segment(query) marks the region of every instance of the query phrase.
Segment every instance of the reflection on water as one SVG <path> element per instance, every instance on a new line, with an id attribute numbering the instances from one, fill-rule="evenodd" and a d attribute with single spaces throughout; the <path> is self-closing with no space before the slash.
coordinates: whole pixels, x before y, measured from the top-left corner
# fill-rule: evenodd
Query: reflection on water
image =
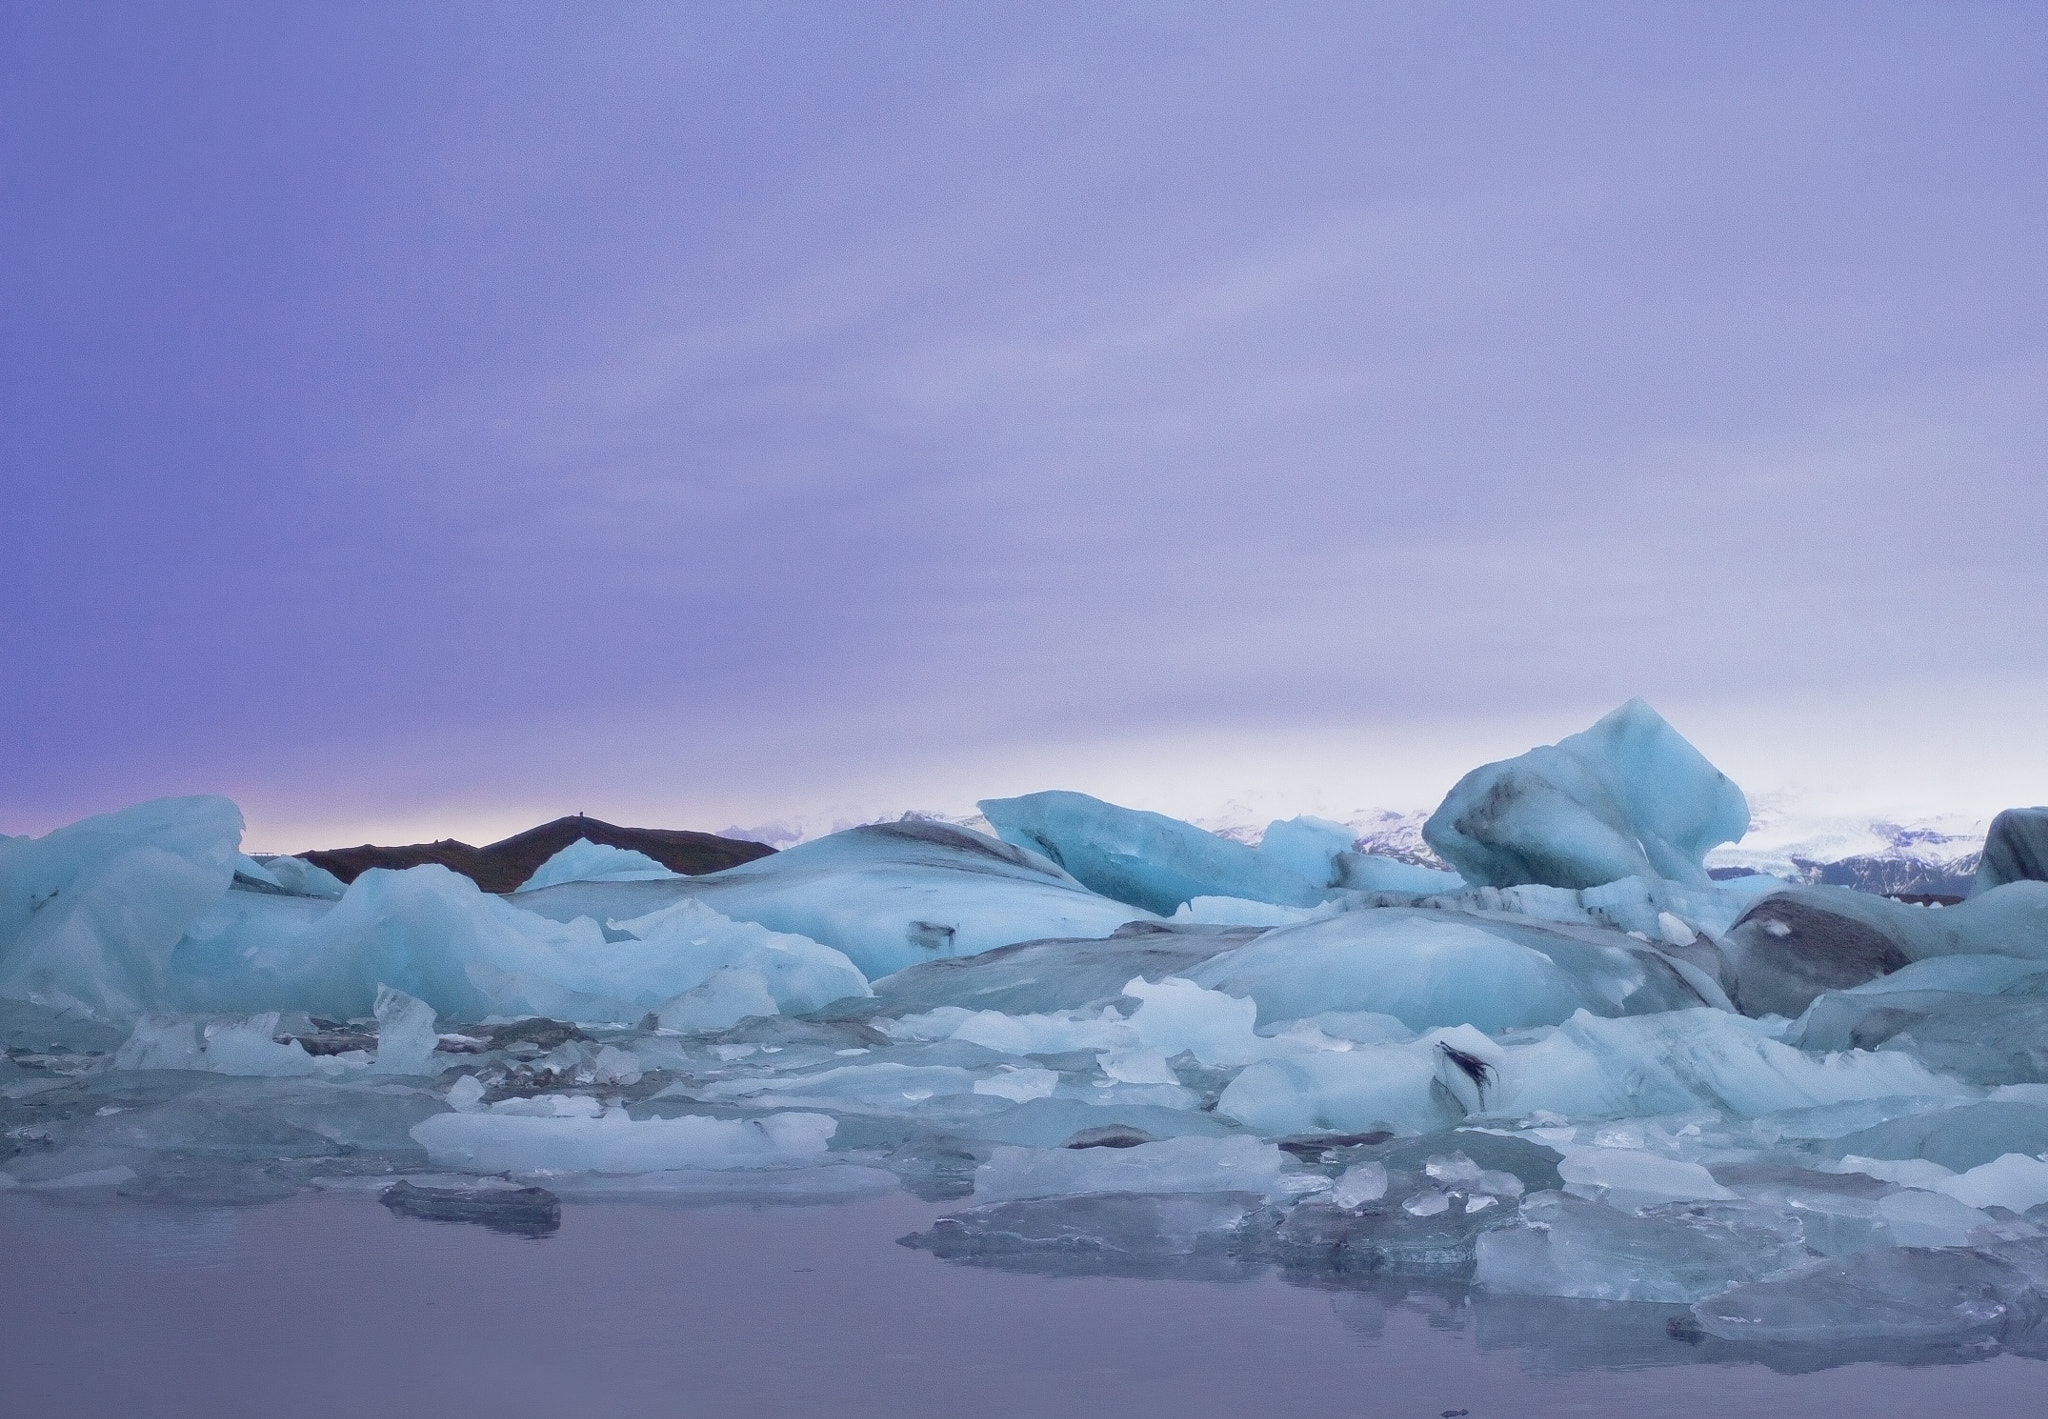
<path id="1" fill-rule="evenodd" d="M 1958 1349 L 1906 1354 L 1743 1352 L 1723 1342 L 1671 1333 L 1680 1307 L 1492 1297 L 1450 1281 L 1335 1280 L 1212 1255 L 1189 1259 L 1090 1256 L 941 1258 L 894 1241 L 930 1229 L 941 1208 L 899 1195 L 813 1208 L 569 1202 L 556 1233 L 535 1238 L 393 1214 L 368 1189 L 232 1208 L 0 1194 L 0 1246 L 9 1281 L 0 1291 L 0 1364 L 13 1414 L 360 1416 L 370 1394 L 379 1413 L 513 1416 L 586 1412 L 859 1416 L 1274 1415 L 1605 1414 L 1754 1415 L 1764 1406 L 1867 1415 L 2028 1411 L 2048 1372 L 2039 1360 Z"/>

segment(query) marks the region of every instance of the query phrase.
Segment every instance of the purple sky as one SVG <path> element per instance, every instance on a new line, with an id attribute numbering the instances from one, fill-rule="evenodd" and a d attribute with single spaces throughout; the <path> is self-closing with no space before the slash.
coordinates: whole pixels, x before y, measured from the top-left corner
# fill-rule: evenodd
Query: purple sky
<path id="1" fill-rule="evenodd" d="M 708 828 L 807 811 L 966 806 L 977 795 L 1063 785 L 1189 814 L 1233 799 L 1320 811 L 1432 803 L 1462 768 L 1555 738 L 1642 692 L 1746 785 L 1977 811 L 2048 797 L 2048 10 L 2037 4 L 1562 5 L 274 5 L 13 5 L 0 12 L 0 831 L 28 832 L 163 792 L 223 791 L 243 802 L 260 848 L 507 830 L 561 811 Z"/>

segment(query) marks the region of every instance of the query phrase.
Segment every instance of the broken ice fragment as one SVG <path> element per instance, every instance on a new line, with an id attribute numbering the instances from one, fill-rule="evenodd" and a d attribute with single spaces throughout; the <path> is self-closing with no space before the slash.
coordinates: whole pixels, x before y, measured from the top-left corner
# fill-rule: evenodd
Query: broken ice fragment
<path id="1" fill-rule="evenodd" d="M 424 1075 L 433 1072 L 433 1058 L 438 1042 L 435 1026 L 437 1012 L 425 1002 L 380 983 L 373 1012 L 378 1023 L 377 1049 L 373 1068 L 380 1073 L 407 1075 Z"/>
<path id="2" fill-rule="evenodd" d="M 1376 1161 L 1367 1161 L 1348 1168 L 1336 1181 L 1331 1193 L 1331 1200 L 1341 1207 L 1354 1209 L 1385 1197 L 1389 1183 L 1388 1173 L 1384 1165 Z"/>

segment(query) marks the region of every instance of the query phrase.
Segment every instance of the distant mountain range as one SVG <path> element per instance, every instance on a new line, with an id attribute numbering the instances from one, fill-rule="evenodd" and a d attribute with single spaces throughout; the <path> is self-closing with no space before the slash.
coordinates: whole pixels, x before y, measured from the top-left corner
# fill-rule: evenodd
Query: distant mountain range
<path id="1" fill-rule="evenodd" d="M 481 848 L 453 839 L 401 846 L 368 845 L 295 854 L 332 873 L 346 884 L 370 868 L 402 869 L 435 862 L 472 879 L 486 892 L 509 893 L 526 881 L 548 858 L 579 839 L 643 853 L 673 871 L 696 876 L 770 855 L 772 846 L 695 831 L 629 828 L 578 815 L 560 818 Z"/>

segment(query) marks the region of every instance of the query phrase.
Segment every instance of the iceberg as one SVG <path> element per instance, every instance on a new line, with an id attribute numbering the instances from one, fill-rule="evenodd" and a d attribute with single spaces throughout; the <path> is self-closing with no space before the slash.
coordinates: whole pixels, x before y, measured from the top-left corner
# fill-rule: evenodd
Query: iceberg
<path id="1" fill-rule="evenodd" d="M 744 1169 L 809 1163 L 824 1153 L 836 1127 L 833 1120 L 818 1114 L 776 1113 L 757 1119 L 734 1120 L 694 1116 L 634 1120 L 619 1108 L 604 1112 L 544 1116 L 498 1113 L 444 1113 L 422 1121 L 410 1131 L 436 1165 L 486 1173 L 592 1172 L 630 1174 L 679 1169 Z"/>
<path id="2" fill-rule="evenodd" d="M 2011 883 L 2026 881 L 2048 882 L 2048 806 L 2003 810 L 1991 823 L 1978 869 L 1970 889 L 1971 897 Z"/>
<path id="3" fill-rule="evenodd" d="M 44 837 L 0 839 L 0 996 L 70 1000 L 117 1019 L 171 1007 L 166 985 L 173 952 L 190 922 L 226 893 L 234 877 L 243 822 L 236 805 L 218 796 L 154 800 L 55 830 Z"/>
<path id="4" fill-rule="evenodd" d="M 579 838 L 549 857 L 515 892 L 525 892 L 569 882 L 588 881 L 592 882 L 666 880 L 682 876 L 641 852 L 593 842 L 586 838 Z"/>
<path id="5" fill-rule="evenodd" d="M 1629 708 L 1536 760 L 1577 764 L 1588 803 L 1505 795 L 1501 819 L 1553 861 L 1588 863 L 1613 846 L 1584 823 L 1630 834 L 1629 872 L 1599 881 L 1457 878 L 1358 852 L 1342 826 L 1304 817 L 1272 823 L 1258 848 L 1070 794 L 991 802 L 1044 836 L 1037 848 L 927 821 L 858 828 L 702 877 L 680 877 L 577 842 L 504 897 L 438 866 L 366 871 L 344 889 L 299 859 L 242 855 L 239 813 L 223 799 L 161 800 L 0 848 L 0 1187 L 219 1205 L 265 1202 L 306 1186 L 392 1192 L 405 1216 L 553 1223 L 557 1209 L 605 1197 L 806 1202 L 903 1189 L 962 1207 L 907 1242 L 985 1265 L 1138 1275 L 1468 1278 L 1489 1294 L 1693 1306 L 1672 1334 L 1758 1343 L 1915 1335 L 1934 1344 L 2019 1345 L 2048 1298 L 2048 881 L 2008 880 L 1940 909 L 1755 876 L 1715 883 L 1684 870 L 1726 806 L 1711 771 L 1646 710 Z"/>
<path id="6" fill-rule="evenodd" d="M 1482 766 L 1463 777 L 1424 826 L 1423 836 L 1433 850 L 1469 883 L 1498 886 L 1532 883 L 1568 888 L 1595 887 L 1628 876 L 1660 877 L 1695 885 L 1708 883 L 1704 855 L 1714 847 L 1741 839 L 1749 824 L 1749 807 L 1743 793 L 1643 701 L 1636 698 L 1586 730 L 1512 760 Z"/>
<path id="7" fill-rule="evenodd" d="M 1676 1009 L 1704 1003 L 1700 994 L 1668 959 L 1616 932 L 1588 933 L 1590 940 L 1441 911 L 1382 909 L 1351 912 L 1277 929 L 1187 972 L 1196 983 L 1256 1001 L 1261 1026 L 1331 1011 L 1366 1011 L 1393 1016 L 1413 1030 L 1468 1023 L 1490 1033 L 1516 1027 L 1560 1023 L 1582 1009 L 1610 1015 Z"/>
<path id="8" fill-rule="evenodd" d="M 1152 920 L 1152 914 L 1093 893 L 1063 870 L 1036 854 L 948 824 L 912 820 L 850 829 L 715 873 L 669 881 L 569 883 L 519 894 L 519 908 L 558 921 L 640 918 L 691 897 L 729 918 L 818 942 L 841 952 L 871 981 L 917 964 L 1030 940 L 1105 937 L 1128 922 Z"/>
<path id="9" fill-rule="evenodd" d="M 1277 852 L 1269 854 L 1160 814 L 1124 808 L 1076 792 L 1049 791 L 1014 798 L 983 800 L 978 806 L 1004 842 L 1043 856 L 1101 895 L 1168 917 L 1194 897 L 1231 897 L 1286 906 L 1314 906 L 1327 894 L 1337 854 L 1351 845 L 1342 828 L 1305 819 L 1274 825 L 1282 832 Z M 1317 876 L 1303 875 L 1321 861 L 1326 849 L 1329 858 Z"/>
<path id="10" fill-rule="evenodd" d="M 1190 1135 L 1126 1148 L 1047 1149 L 1000 1146 L 975 1174 L 974 1198 L 979 1203 L 1096 1193 L 1141 1193 L 1152 1194 L 1244 1192 L 1264 1194 L 1275 1184 L 1288 1160 L 1278 1147 L 1249 1137 L 1208 1138 Z"/>

